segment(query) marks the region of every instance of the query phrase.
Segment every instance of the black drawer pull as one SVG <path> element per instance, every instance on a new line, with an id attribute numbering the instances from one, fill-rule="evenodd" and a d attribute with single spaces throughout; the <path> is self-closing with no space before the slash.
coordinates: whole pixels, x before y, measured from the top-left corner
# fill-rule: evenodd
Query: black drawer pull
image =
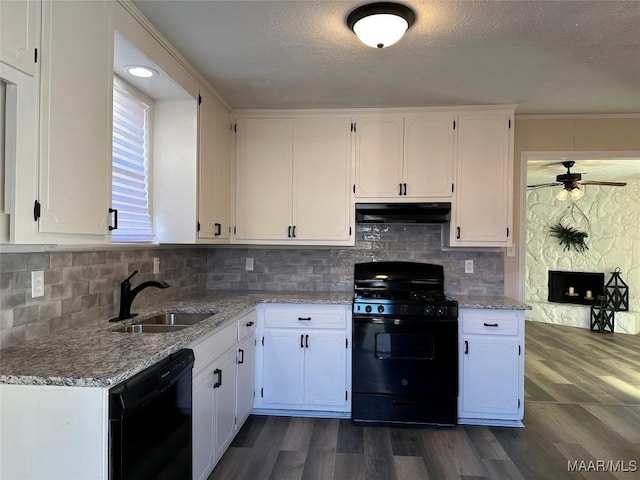
<path id="1" fill-rule="evenodd" d="M 311 321 L 312 318 L 310 317 L 298 317 L 298 320 L 301 321 Z"/>
<path id="2" fill-rule="evenodd" d="M 250 327 L 254 325 L 254 322 L 252 321 L 248 322 L 246 324 L 247 327 Z"/>
<path id="3" fill-rule="evenodd" d="M 218 377 L 216 382 L 214 383 L 213 387 L 214 389 L 217 388 L 221 387 L 222 383 L 222 370 L 218 369 L 215 369 L 213 373 L 215 374 L 213 375 Z"/>
<path id="4" fill-rule="evenodd" d="M 497 327 L 500 325 L 497 323 L 487 323 L 485 321 L 483 325 L 486 327 Z"/>

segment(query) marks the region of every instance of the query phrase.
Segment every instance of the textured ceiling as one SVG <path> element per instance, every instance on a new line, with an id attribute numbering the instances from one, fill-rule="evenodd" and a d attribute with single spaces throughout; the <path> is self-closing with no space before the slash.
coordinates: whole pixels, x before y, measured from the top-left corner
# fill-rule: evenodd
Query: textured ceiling
<path id="1" fill-rule="evenodd" d="M 406 1 L 417 13 L 416 23 L 398 44 L 382 50 L 365 47 L 345 25 L 345 17 L 363 1 L 241 1 L 138 0 L 133 2 L 143 13 L 189 60 L 234 108 L 414 107 L 419 106 L 495 104 L 519 104 L 517 114 L 640 113 L 640 2 L 596 1 Z"/>

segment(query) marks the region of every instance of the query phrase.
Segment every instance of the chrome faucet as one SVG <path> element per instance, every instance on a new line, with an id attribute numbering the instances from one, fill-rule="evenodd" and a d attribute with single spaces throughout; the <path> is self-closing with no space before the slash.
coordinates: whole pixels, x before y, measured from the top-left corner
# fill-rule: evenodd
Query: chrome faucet
<path id="1" fill-rule="evenodd" d="M 136 270 L 121 283 L 120 306 L 119 316 L 111 320 L 112 321 L 125 320 L 133 317 L 137 315 L 137 313 L 131 313 L 131 306 L 133 301 L 138 294 L 147 287 L 168 288 L 170 285 L 163 281 L 153 280 L 147 281 L 140 284 L 136 287 L 131 289 L 130 279 L 139 272 Z"/>

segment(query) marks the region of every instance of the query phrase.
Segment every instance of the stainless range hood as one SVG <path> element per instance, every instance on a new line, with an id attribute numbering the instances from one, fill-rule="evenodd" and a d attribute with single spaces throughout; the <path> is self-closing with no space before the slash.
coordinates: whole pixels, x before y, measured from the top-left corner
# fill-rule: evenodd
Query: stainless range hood
<path id="1" fill-rule="evenodd" d="M 438 202 L 436 203 L 356 203 L 356 223 L 399 223 L 412 224 L 435 223 L 445 223 L 450 221 L 451 202 Z"/>

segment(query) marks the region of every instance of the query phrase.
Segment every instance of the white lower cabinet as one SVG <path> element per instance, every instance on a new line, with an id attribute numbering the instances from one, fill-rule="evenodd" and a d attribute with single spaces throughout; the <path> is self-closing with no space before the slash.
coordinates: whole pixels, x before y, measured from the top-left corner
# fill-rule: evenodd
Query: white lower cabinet
<path id="1" fill-rule="evenodd" d="M 460 370 L 459 405 L 458 409 L 459 423 L 468 424 L 507 425 L 521 425 L 524 409 L 524 312 L 519 310 L 489 310 L 461 309 L 459 318 L 461 335 L 459 348 L 460 362 Z"/>
<path id="2" fill-rule="evenodd" d="M 350 376 L 350 336 L 349 307 L 342 305 L 266 305 L 258 307 L 259 313 L 255 407 L 257 412 L 275 411 L 296 412 L 314 411 L 319 412 L 349 412 L 351 383 Z"/>
<path id="3" fill-rule="evenodd" d="M 253 402 L 253 397 L 255 350 L 255 308 L 234 322 L 191 345 L 195 355 L 195 362 L 193 376 L 193 479 L 207 479 L 248 416 Z"/>

